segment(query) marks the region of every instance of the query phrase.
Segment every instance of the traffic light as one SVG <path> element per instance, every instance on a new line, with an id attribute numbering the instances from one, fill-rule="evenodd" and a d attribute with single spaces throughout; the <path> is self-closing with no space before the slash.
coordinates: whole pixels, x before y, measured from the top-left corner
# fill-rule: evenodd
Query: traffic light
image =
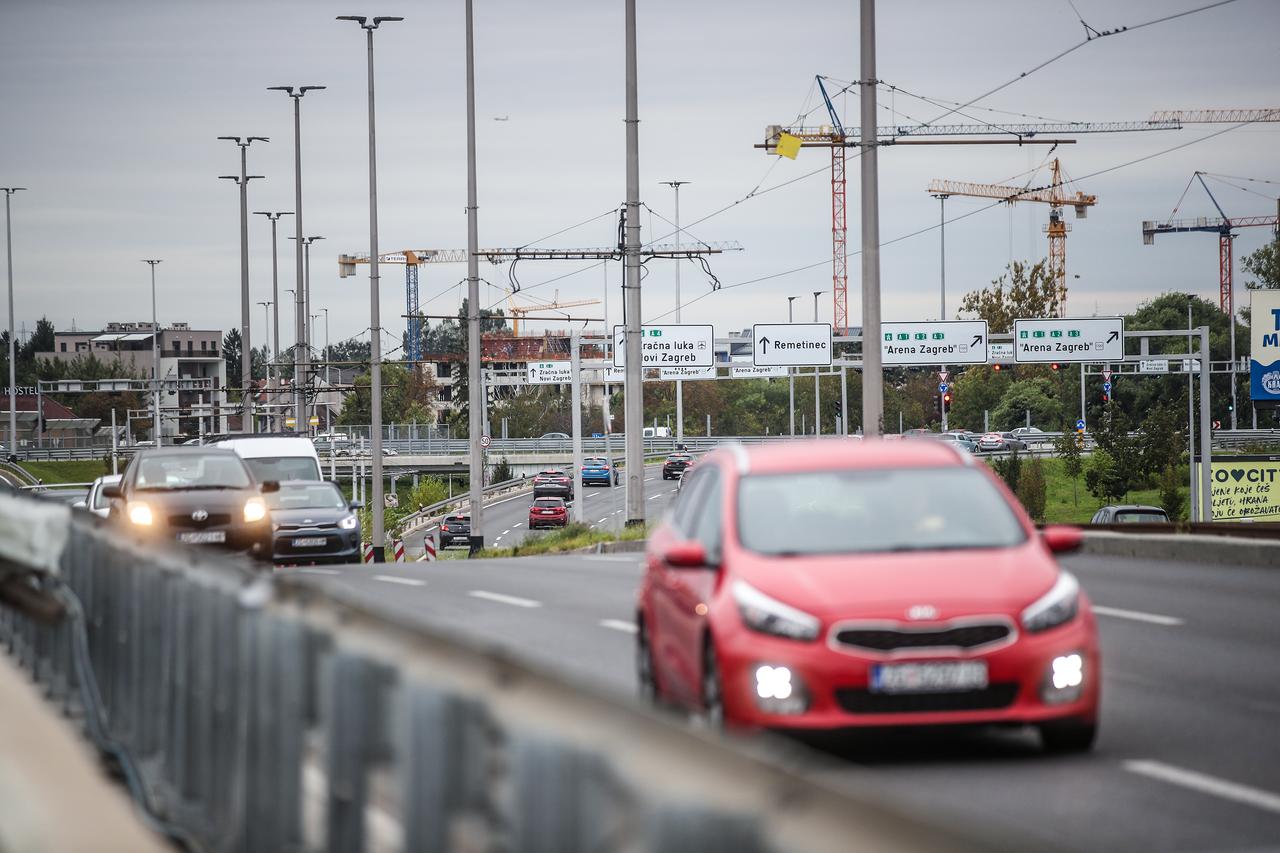
<path id="1" fill-rule="evenodd" d="M 1051 368 L 1054 372 L 1055 371 L 1059 370 L 1060 364 L 1055 362 L 1051 364 Z"/>
<path id="2" fill-rule="evenodd" d="M 949 407 L 952 400 L 952 396 L 950 392 L 943 393 L 943 401 L 944 405 Z"/>
<path id="3" fill-rule="evenodd" d="M 996 372 L 1000 372 L 1002 370 L 1002 366 L 999 364 L 994 364 L 992 369 Z"/>
<path id="4" fill-rule="evenodd" d="M 1110 401 L 1110 397 L 1109 393 L 1104 392 L 1102 395 L 1102 400 L 1105 404 L 1106 403 Z"/>

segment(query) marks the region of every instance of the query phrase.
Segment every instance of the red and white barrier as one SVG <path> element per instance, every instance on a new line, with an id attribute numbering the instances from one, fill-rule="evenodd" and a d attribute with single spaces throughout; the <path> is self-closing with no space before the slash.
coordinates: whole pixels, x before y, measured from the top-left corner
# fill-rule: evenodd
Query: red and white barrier
<path id="1" fill-rule="evenodd" d="M 424 539 L 424 551 L 417 561 L 435 561 L 437 557 L 435 541 L 433 535 L 428 534 Z"/>
<path id="2" fill-rule="evenodd" d="M 372 563 L 374 560 L 374 551 L 372 543 L 366 542 L 362 544 L 363 552 L 363 563 Z"/>
<path id="3" fill-rule="evenodd" d="M 399 563 L 403 563 L 406 561 L 405 554 L 405 547 L 403 539 L 394 539 L 393 544 L 394 562 Z"/>

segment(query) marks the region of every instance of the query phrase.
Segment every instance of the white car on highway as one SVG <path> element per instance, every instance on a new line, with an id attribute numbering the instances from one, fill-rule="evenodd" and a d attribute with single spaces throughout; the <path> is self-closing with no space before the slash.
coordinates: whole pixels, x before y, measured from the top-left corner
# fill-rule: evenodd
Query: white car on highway
<path id="1" fill-rule="evenodd" d="M 108 515 L 110 508 L 110 502 L 103 494 L 103 489 L 107 486 L 118 485 L 122 479 L 121 475 L 108 475 L 98 478 L 93 482 L 83 504 L 76 505 L 93 514 L 105 519 Z"/>

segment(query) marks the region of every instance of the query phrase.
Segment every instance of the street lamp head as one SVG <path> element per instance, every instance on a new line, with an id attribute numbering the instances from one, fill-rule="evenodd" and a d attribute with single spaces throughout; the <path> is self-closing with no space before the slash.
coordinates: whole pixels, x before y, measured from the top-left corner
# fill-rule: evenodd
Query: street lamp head
<path id="1" fill-rule="evenodd" d="M 141 263 L 142 262 L 154 265 L 162 262 L 162 259 L 141 259 Z"/>
<path id="2" fill-rule="evenodd" d="M 318 90 L 323 90 L 327 88 L 327 86 L 321 85 L 306 85 L 299 88 L 299 95 L 304 94 L 309 91 Z"/>
<path id="3" fill-rule="evenodd" d="M 337 16 L 336 20 L 356 21 L 359 25 L 364 26 L 367 20 L 367 18 L 363 16 L 357 16 L 346 15 L 342 16 Z"/>
<path id="4" fill-rule="evenodd" d="M 399 22 L 404 20 L 404 18 L 400 16 L 382 16 L 373 18 L 373 23 L 375 27 L 384 22 Z"/>
<path id="5" fill-rule="evenodd" d="M 294 91 L 294 87 L 287 85 L 283 85 L 279 86 L 271 86 L 266 88 L 270 91 L 273 90 L 283 91 L 292 96 Z"/>
<path id="6" fill-rule="evenodd" d="M 238 136 L 220 136 L 216 138 L 219 140 L 227 140 L 235 142 L 236 144 L 240 144 L 242 138 Z"/>
<path id="7" fill-rule="evenodd" d="M 24 187 L 0 187 L 0 189 L 10 195 L 19 191 L 24 191 L 28 189 Z"/>
<path id="8" fill-rule="evenodd" d="M 223 175 L 225 176 L 217 176 L 221 179 L 226 179 L 236 181 L 238 184 L 239 180 L 239 176 L 231 175 L 233 176 L 229 176 Z"/>
<path id="9" fill-rule="evenodd" d="M 255 141 L 269 142 L 269 138 L 265 137 L 249 136 L 246 141 L 246 145 L 248 145 Z"/>

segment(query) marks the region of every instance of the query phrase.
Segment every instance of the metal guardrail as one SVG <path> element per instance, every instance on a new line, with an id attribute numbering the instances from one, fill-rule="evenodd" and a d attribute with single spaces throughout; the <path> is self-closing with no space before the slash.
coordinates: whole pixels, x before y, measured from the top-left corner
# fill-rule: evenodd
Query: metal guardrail
<path id="1" fill-rule="evenodd" d="M 936 851 L 994 849 L 990 839 L 970 844 L 952 824 L 936 828 L 879 803 L 869 782 L 865 792 L 827 787 L 795 769 L 797 756 L 767 741 L 741 744 L 690 729 L 674 720 L 398 616 L 380 612 L 357 592 L 306 578 L 259 575 L 248 563 L 200 550 L 173 550 L 138 544 L 89 518 L 21 496 L 0 499 L 0 526 L 48 534 L 0 537 L 0 642 L 44 687 L 51 701 L 84 721 L 99 748 L 110 754 L 153 823 L 193 850 L 261 851 L 482 850 L 509 853 L 701 853 L 705 851 Z"/>

